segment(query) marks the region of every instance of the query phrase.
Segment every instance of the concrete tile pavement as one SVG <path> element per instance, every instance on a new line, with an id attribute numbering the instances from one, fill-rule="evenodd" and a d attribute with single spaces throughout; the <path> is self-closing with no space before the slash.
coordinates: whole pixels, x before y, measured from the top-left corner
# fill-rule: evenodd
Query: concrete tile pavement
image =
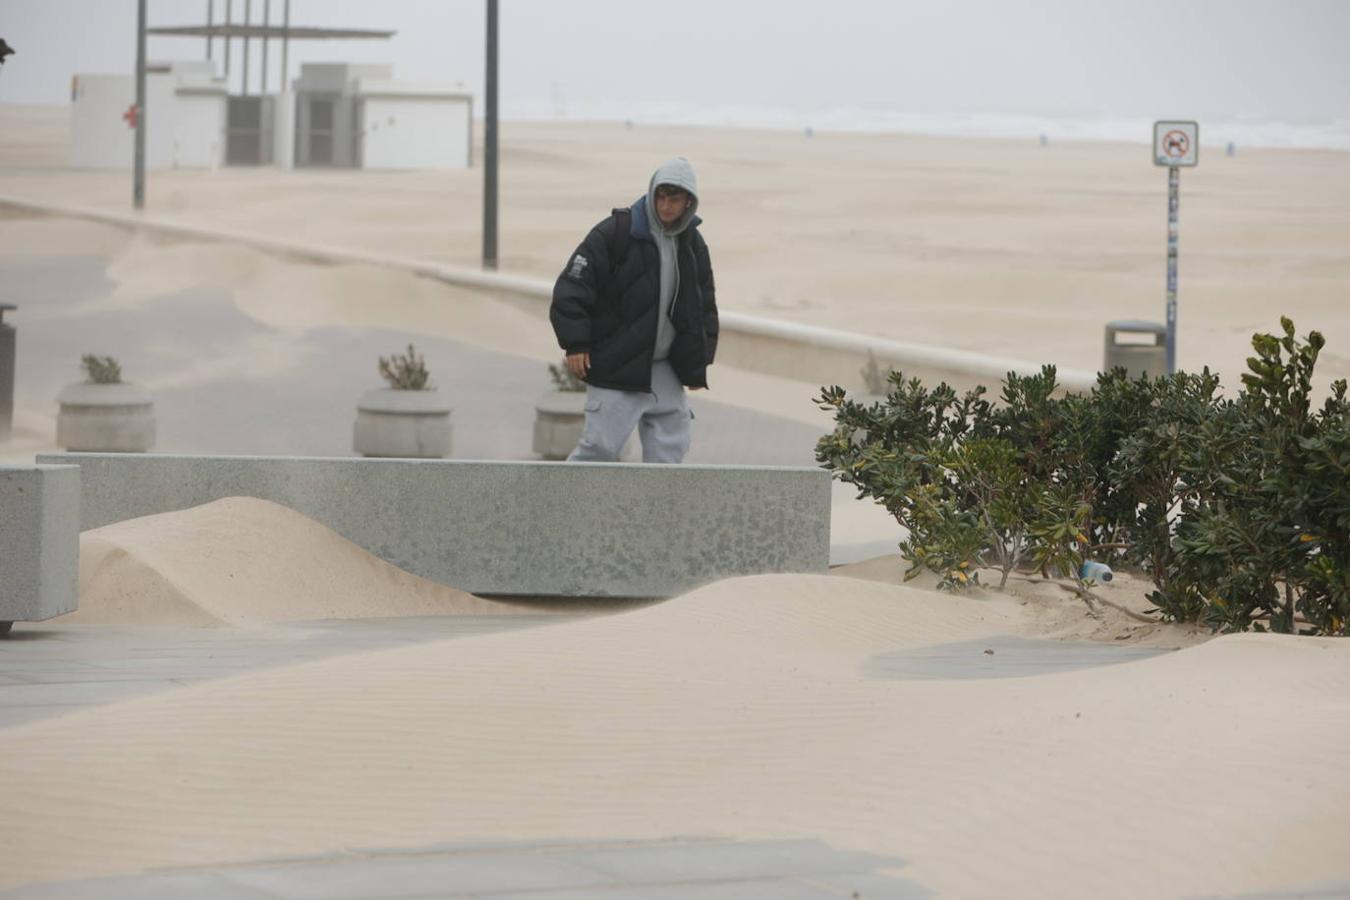
<path id="1" fill-rule="evenodd" d="M 0 645 L 0 729 L 78 710 L 221 677 L 402 644 L 461 637 L 542 625 L 580 614 L 538 612 L 519 615 L 423 617 L 295 623 L 263 631 L 246 632 L 229 629 L 146 628 L 48 623 L 17 627 Z"/>

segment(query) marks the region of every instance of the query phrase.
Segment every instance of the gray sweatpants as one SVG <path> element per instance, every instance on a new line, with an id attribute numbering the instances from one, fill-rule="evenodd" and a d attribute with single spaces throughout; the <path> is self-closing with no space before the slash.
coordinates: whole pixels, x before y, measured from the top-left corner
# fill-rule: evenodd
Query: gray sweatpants
<path id="1" fill-rule="evenodd" d="M 643 451 L 643 463 L 680 463 L 690 446 L 692 414 L 688 407 L 685 389 L 667 360 L 660 360 L 653 363 L 651 393 L 621 391 L 593 386 L 588 387 L 583 434 L 577 446 L 568 457 L 568 461 L 616 461 L 627 439 L 637 426 Z"/>

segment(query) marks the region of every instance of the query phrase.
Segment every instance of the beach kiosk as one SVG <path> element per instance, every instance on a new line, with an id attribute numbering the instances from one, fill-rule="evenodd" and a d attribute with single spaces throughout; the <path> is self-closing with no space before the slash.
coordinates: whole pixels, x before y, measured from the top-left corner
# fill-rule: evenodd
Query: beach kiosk
<path id="1" fill-rule="evenodd" d="M 440 169 L 462 169 L 470 166 L 472 137 L 472 95 L 461 86 L 395 81 L 390 65 L 331 64 L 304 64 L 294 86 L 295 147 L 294 160 L 296 167 L 344 167 L 389 170 Z"/>
<path id="2" fill-rule="evenodd" d="M 209 61 L 174 61 L 150 64 L 147 68 L 147 105 L 154 113 L 147 123 L 146 159 L 150 168 L 214 168 L 224 161 L 223 137 L 225 132 L 226 88 L 224 81 L 216 77 Z M 73 75 L 71 86 L 71 117 L 70 164 L 76 168 L 123 169 L 132 166 L 136 110 L 134 77 L 130 74 L 84 73 Z"/>

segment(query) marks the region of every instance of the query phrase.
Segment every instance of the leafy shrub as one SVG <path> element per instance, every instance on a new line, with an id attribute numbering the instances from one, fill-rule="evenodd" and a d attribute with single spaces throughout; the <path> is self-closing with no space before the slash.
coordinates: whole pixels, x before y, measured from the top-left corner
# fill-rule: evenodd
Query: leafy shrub
<path id="1" fill-rule="evenodd" d="M 1176 526 L 1175 590 L 1201 608 L 1200 619 L 1215 628 L 1238 631 L 1254 625 L 1284 632 L 1350 634 L 1350 412 L 1344 380 L 1336 382 L 1321 409 L 1314 408 L 1311 397 L 1314 366 L 1325 339 L 1314 331 L 1304 343 L 1295 339 L 1293 322 L 1282 318 L 1283 336 L 1257 335 L 1240 396 L 1203 434 L 1213 445 L 1196 445 L 1182 474 L 1203 487 Z"/>
<path id="2" fill-rule="evenodd" d="M 1089 394 L 1059 396 L 1053 366 L 1031 376 L 1007 375 L 998 404 L 985 401 L 983 387 L 960 396 L 945 383 L 929 390 L 918 380 L 891 373 L 886 398 L 869 406 L 849 399 L 842 387 L 823 388 L 816 402 L 835 414 L 836 428 L 817 442 L 817 461 L 885 506 L 908 532 L 899 546 L 911 578 L 923 569 L 939 574 L 941 587 L 958 588 L 976 581 L 975 568 L 992 567 L 1001 572 L 1000 587 L 1018 567 L 1067 576 L 1090 607 L 1095 599 L 1080 573 L 1088 558 L 1140 568 L 1155 582 L 1151 599 L 1164 618 L 1205 623 L 1218 631 L 1269 627 L 1282 632 L 1350 634 L 1350 410 L 1344 381 L 1337 382 L 1320 410 L 1311 403 L 1314 363 L 1325 341 L 1317 331 L 1300 343 L 1289 320 L 1282 319 L 1283 336 L 1256 335 L 1239 397 L 1230 401 L 1219 396 L 1219 378 L 1209 372 L 1131 379 L 1121 370 L 1101 374 Z"/>
<path id="3" fill-rule="evenodd" d="M 122 382 L 120 365 L 116 359 L 110 356 L 104 357 L 88 354 L 84 354 L 81 359 L 81 367 L 86 374 L 86 382 L 96 384 L 116 384 Z"/>
<path id="4" fill-rule="evenodd" d="M 393 390 L 435 390 L 429 383 L 429 374 L 423 358 L 416 354 L 413 344 L 409 343 L 406 354 L 397 354 L 388 358 L 379 357 L 378 371 Z"/>

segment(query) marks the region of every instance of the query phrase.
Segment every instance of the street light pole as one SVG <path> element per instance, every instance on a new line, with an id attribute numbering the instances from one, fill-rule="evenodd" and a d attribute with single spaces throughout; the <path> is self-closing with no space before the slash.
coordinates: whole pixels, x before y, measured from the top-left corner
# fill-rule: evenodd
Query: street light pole
<path id="1" fill-rule="evenodd" d="M 251 14 L 251 0 L 244 0 L 244 17 L 243 24 L 246 30 L 243 37 L 242 80 L 241 96 L 249 96 L 250 56 L 250 42 L 247 31 L 250 24 Z"/>
<path id="2" fill-rule="evenodd" d="M 498 0 L 487 0 L 486 46 L 484 203 L 483 246 L 483 268 L 491 270 L 496 270 L 498 260 L 497 233 L 498 179 L 498 114 L 497 91 L 498 56 Z"/>
<path id="3" fill-rule="evenodd" d="M 133 190 L 133 199 L 134 209 L 144 209 L 145 179 L 146 76 L 147 0 L 138 0 L 136 68 L 135 87 L 136 94 L 135 114 Z"/>
<path id="4" fill-rule="evenodd" d="M 260 95 L 267 96 L 269 45 L 268 29 L 270 24 L 270 0 L 264 0 L 263 13 L 262 61 Z"/>
<path id="5" fill-rule="evenodd" d="M 281 71 L 281 93 L 289 92 L 289 58 L 288 54 L 289 46 L 290 14 L 290 0 L 285 0 L 283 10 L 283 25 Z"/>
<path id="6" fill-rule="evenodd" d="M 230 27 L 232 20 L 232 0 L 225 0 L 225 9 L 224 18 L 225 32 L 223 36 L 224 48 L 224 73 L 226 84 L 226 92 L 229 94 L 231 69 L 231 40 L 229 34 Z"/>

